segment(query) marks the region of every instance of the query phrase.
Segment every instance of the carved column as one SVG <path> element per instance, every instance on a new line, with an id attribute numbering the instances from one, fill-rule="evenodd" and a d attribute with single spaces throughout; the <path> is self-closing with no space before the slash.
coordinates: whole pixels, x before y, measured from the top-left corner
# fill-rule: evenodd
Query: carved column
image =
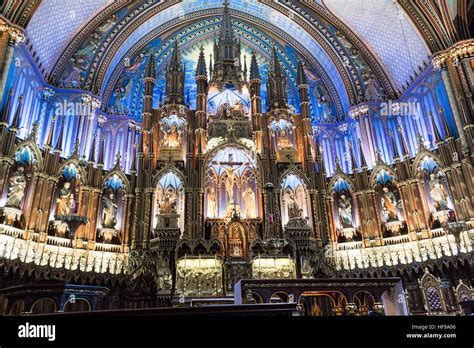
<path id="1" fill-rule="evenodd" d="M 450 71 L 447 65 L 452 64 L 450 59 L 450 55 L 448 51 L 443 51 L 433 56 L 432 61 L 433 61 L 433 65 L 437 70 L 441 72 L 442 78 L 445 85 L 447 94 L 450 104 L 461 143 L 464 152 L 468 147 L 468 143 L 464 131 L 464 127 L 465 123 L 461 114 L 460 108 L 458 104 L 458 97 L 459 95 L 454 85 L 450 75 Z"/>
<path id="2" fill-rule="evenodd" d="M 25 42 L 26 38 L 23 29 L 14 25 L 7 21 L 4 17 L 0 16 L 0 103 L 2 100 L 5 92 L 8 75 L 10 69 L 9 68 L 12 62 L 14 51 L 15 46 Z"/>
<path id="3" fill-rule="evenodd" d="M 328 222 L 329 238 L 332 243 L 333 241 L 334 246 L 337 242 L 337 236 L 335 223 L 334 212 L 334 200 L 332 196 L 328 196 L 325 198 L 325 202 L 326 210 L 328 214 Z"/>
<path id="4" fill-rule="evenodd" d="M 430 212 L 425 205 L 422 198 L 420 185 L 421 185 L 420 181 L 417 179 L 406 180 L 406 188 L 401 182 L 399 185 L 400 189 L 400 193 L 404 203 L 404 207 L 406 208 L 406 214 L 408 227 L 410 232 L 422 232 L 428 230 L 428 217 L 430 216 Z M 412 235 L 413 240 L 414 235 Z"/>

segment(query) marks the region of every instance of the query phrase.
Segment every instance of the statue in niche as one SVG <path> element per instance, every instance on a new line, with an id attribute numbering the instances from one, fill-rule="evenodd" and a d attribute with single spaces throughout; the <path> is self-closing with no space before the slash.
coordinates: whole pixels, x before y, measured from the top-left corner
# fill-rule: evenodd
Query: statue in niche
<path id="1" fill-rule="evenodd" d="M 62 189 L 60 191 L 59 198 L 58 196 L 56 210 L 56 215 L 70 215 L 73 211 L 75 204 L 74 195 L 71 189 L 71 183 L 69 182 L 65 182 Z"/>
<path id="2" fill-rule="evenodd" d="M 251 219 L 256 217 L 255 211 L 255 207 L 256 203 L 255 195 L 251 187 L 248 187 L 244 193 L 243 192 L 243 196 L 245 204 L 246 217 Z"/>
<path id="3" fill-rule="evenodd" d="M 293 219 L 302 218 L 302 215 L 303 211 L 298 203 L 294 194 L 295 193 L 289 193 L 288 192 L 287 197 L 288 216 L 290 220 Z"/>
<path id="4" fill-rule="evenodd" d="M 176 208 L 176 204 L 177 196 L 175 191 L 173 190 L 169 190 L 163 195 L 162 200 L 159 204 L 159 210 L 160 214 L 175 214 L 177 213 Z"/>
<path id="5" fill-rule="evenodd" d="M 279 149 L 292 149 L 293 147 L 287 135 L 287 133 L 285 130 L 281 130 L 279 133 L 278 145 Z"/>
<path id="6" fill-rule="evenodd" d="M 431 174 L 430 177 L 430 196 L 432 197 L 435 209 L 438 211 L 448 210 L 447 201 L 447 195 L 444 186 L 440 181 L 435 175 L 436 174 Z"/>
<path id="7" fill-rule="evenodd" d="M 170 269 L 168 266 L 166 259 L 161 258 L 157 270 L 158 279 L 157 282 L 158 290 L 165 291 L 170 291 L 172 287 L 172 277 Z"/>
<path id="8" fill-rule="evenodd" d="M 217 201 L 214 189 L 212 188 L 211 188 L 208 193 L 207 200 L 208 198 L 208 216 L 212 218 L 216 218 L 217 214 Z"/>
<path id="9" fill-rule="evenodd" d="M 217 113 L 217 118 L 223 119 L 228 118 L 230 118 L 231 114 L 230 109 L 229 111 L 229 106 L 227 102 L 223 102 L 219 107 Z"/>
<path id="10" fill-rule="evenodd" d="M 243 246 L 244 248 L 243 242 L 244 242 L 243 238 L 245 234 L 245 232 L 243 228 L 240 224 L 232 224 L 229 228 L 228 236 L 230 256 L 241 257 L 243 256 L 244 251 Z"/>
<path id="11" fill-rule="evenodd" d="M 165 147 L 169 147 L 173 148 L 180 147 L 182 143 L 182 139 L 181 132 L 179 132 L 176 124 L 172 124 L 170 128 L 169 132 L 164 131 L 164 137 L 162 141 L 162 146 Z"/>
<path id="12" fill-rule="evenodd" d="M 234 169 L 234 168 L 232 164 L 230 164 L 225 167 L 219 162 L 217 162 L 217 164 L 227 175 L 224 182 L 226 191 L 229 198 L 229 204 L 234 202 L 234 195 L 233 191 L 236 174 L 239 170 L 247 165 L 246 163 L 243 163 L 238 167 Z"/>
<path id="13" fill-rule="evenodd" d="M 352 228 L 353 226 L 352 215 L 352 205 L 349 199 L 343 194 L 339 197 L 338 204 L 338 211 L 339 219 L 340 223 L 343 228 Z"/>
<path id="14" fill-rule="evenodd" d="M 24 168 L 20 166 L 10 179 L 10 185 L 6 203 L 6 207 L 11 207 L 20 208 L 20 205 L 25 195 L 26 181 L 24 174 Z"/>
<path id="15" fill-rule="evenodd" d="M 385 222 L 397 221 L 398 220 L 397 209 L 397 207 L 396 209 L 398 203 L 395 194 L 386 187 L 385 186 L 382 190 L 383 192 L 381 200 L 382 206 L 382 210 Z"/>
<path id="16" fill-rule="evenodd" d="M 108 228 L 115 228 L 117 221 L 116 216 L 117 218 L 117 211 L 118 207 L 116 202 L 115 195 L 111 192 L 108 196 L 106 195 L 103 199 L 103 213 L 102 215 L 103 227 Z"/>
<path id="17" fill-rule="evenodd" d="M 236 100 L 231 112 L 232 114 L 232 118 L 244 117 L 244 107 L 241 101 L 237 100 Z"/>

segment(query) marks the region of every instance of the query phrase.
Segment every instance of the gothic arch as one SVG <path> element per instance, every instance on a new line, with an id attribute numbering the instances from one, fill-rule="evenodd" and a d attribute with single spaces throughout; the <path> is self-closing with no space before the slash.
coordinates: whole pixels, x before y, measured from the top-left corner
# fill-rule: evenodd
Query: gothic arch
<path id="1" fill-rule="evenodd" d="M 120 179 L 122 183 L 124 192 L 127 193 L 131 193 L 131 190 L 129 181 L 125 174 L 124 174 L 122 170 L 116 169 L 115 169 L 111 171 L 105 176 L 104 177 L 102 181 L 103 186 L 106 184 L 107 180 L 111 178 L 115 175 L 117 175 Z"/>
<path id="2" fill-rule="evenodd" d="M 298 177 L 303 181 L 305 185 L 307 190 L 309 190 L 310 186 L 310 182 L 308 178 L 304 172 L 303 172 L 293 164 L 289 166 L 289 168 L 282 173 L 279 179 L 278 183 L 278 187 L 280 187 L 281 188 L 283 183 L 287 176 L 292 174 Z"/>
<path id="3" fill-rule="evenodd" d="M 43 158 L 42 153 L 38 146 L 32 137 L 32 135 L 30 135 L 26 140 L 20 143 L 13 149 L 13 153 L 15 154 L 19 150 L 25 147 L 28 147 L 32 151 L 34 155 L 36 160 L 36 164 L 33 167 L 37 169 L 39 171 L 43 171 Z"/>
<path id="4" fill-rule="evenodd" d="M 329 183 L 329 187 L 330 193 L 334 193 L 335 192 L 334 189 L 335 184 L 339 179 L 343 179 L 344 180 L 349 184 L 351 191 L 353 190 L 354 186 L 354 184 L 352 180 L 349 176 L 342 172 L 343 171 L 338 170 L 331 179 Z"/>
<path id="5" fill-rule="evenodd" d="M 256 154 L 256 152 L 252 152 L 249 148 L 242 144 L 234 141 L 227 141 L 221 144 L 220 144 L 207 153 L 204 160 L 204 164 L 202 167 L 201 179 L 202 177 L 201 187 L 206 187 L 205 179 L 207 170 L 210 162 L 215 156 L 218 152 L 228 147 L 232 147 L 236 148 L 241 151 L 249 158 L 254 162 L 256 168 L 259 173 L 263 173 L 263 168 L 262 164 L 260 160 Z M 263 191 L 263 180 L 259 175 L 255 177 L 259 189 Z"/>
<path id="6" fill-rule="evenodd" d="M 424 159 L 425 157 L 429 157 L 433 159 L 433 161 L 437 164 L 440 171 L 443 167 L 443 163 L 439 157 L 435 154 L 432 152 L 428 150 L 422 145 L 422 151 L 420 151 L 413 161 L 412 166 L 412 178 L 416 180 L 418 173 L 418 169 L 421 163 Z"/>
<path id="7" fill-rule="evenodd" d="M 394 180 L 394 181 L 398 181 L 398 177 L 396 171 L 392 168 L 386 164 L 382 162 L 383 163 L 378 163 L 376 167 L 373 169 L 369 179 L 369 183 L 370 182 L 372 187 L 376 186 L 377 177 L 382 170 L 383 170 L 387 171 Z"/>
<path id="8" fill-rule="evenodd" d="M 185 184 L 185 177 L 182 172 L 175 167 L 172 163 L 170 163 L 155 174 L 152 180 L 152 184 L 154 188 L 158 185 L 159 181 L 165 174 L 170 173 L 174 174 L 175 175 L 180 179 L 183 185 Z"/>
<path id="9" fill-rule="evenodd" d="M 59 168 L 56 173 L 56 177 L 61 177 L 64 171 L 69 165 L 73 164 L 79 173 L 79 175 L 78 180 L 81 184 L 86 177 L 87 179 L 87 175 L 84 169 L 80 164 L 78 160 L 74 158 L 70 158 L 61 164 Z"/>

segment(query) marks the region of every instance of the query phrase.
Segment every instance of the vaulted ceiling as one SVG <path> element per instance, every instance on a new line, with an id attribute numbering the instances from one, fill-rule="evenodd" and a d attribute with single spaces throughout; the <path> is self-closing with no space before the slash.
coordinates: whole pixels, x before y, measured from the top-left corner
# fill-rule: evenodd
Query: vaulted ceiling
<path id="1" fill-rule="evenodd" d="M 444 1 L 370 0 L 318 0 L 312 1 L 230 0 L 230 7 L 233 18 L 238 22 L 247 44 L 264 56 L 269 55 L 272 42 L 281 48 L 282 56 L 294 54 L 293 59 L 304 59 L 331 93 L 340 113 L 347 111 L 348 106 L 356 104 L 364 99 L 364 83 L 374 75 L 389 98 L 397 98 L 409 79 L 435 51 L 445 48 L 455 37 L 459 40 L 470 34 L 465 24 L 472 12 L 466 0 L 456 1 L 466 6 L 446 5 Z M 125 60 L 134 60 L 134 56 L 155 39 L 165 42 L 178 35 L 183 46 L 190 46 L 211 35 L 215 29 L 208 22 L 222 14 L 222 0 L 173 0 L 161 1 L 128 0 L 122 1 L 100 0 L 64 1 L 50 0 L 32 0 L 28 1 L 6 0 L 1 6 L 2 13 L 11 20 L 27 28 L 28 44 L 45 75 L 52 84 L 58 84 L 65 69 L 78 50 L 84 49 L 85 43 L 99 33 L 85 70 L 81 87 L 103 96 L 107 94 L 126 65 Z M 289 70 L 293 63 L 290 58 L 287 63 Z"/>

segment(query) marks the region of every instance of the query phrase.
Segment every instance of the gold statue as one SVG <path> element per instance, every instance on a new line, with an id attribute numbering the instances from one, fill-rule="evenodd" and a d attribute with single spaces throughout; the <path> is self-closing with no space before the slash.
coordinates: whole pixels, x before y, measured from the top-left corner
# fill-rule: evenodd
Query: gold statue
<path id="1" fill-rule="evenodd" d="M 69 182 L 65 182 L 62 189 L 61 188 L 60 194 L 57 200 L 56 213 L 56 215 L 69 215 L 71 214 L 75 204 L 74 197 L 74 195 L 71 190 L 71 183 Z"/>
<path id="2" fill-rule="evenodd" d="M 162 146 L 165 147 L 169 147 L 173 148 L 180 147 L 182 144 L 182 139 L 181 132 L 179 132 L 176 124 L 172 124 L 170 128 L 169 132 L 164 131 L 164 137 L 162 141 Z"/>

